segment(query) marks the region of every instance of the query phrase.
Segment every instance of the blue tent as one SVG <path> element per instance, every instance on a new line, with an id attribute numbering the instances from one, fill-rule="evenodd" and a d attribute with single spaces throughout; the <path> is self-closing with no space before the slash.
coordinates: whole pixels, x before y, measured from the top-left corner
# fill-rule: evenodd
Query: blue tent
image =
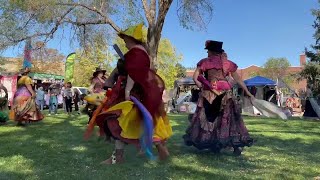
<path id="1" fill-rule="evenodd" d="M 260 76 L 256 76 L 254 77 L 246 80 L 243 82 L 247 85 L 245 86 L 267 86 L 265 85 L 271 86 L 275 86 L 276 84 L 276 82 L 270 79 Z"/>

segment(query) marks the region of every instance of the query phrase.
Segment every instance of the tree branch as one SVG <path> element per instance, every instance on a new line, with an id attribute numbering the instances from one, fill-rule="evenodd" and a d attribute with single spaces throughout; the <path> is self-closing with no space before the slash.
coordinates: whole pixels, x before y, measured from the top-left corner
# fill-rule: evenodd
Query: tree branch
<path id="1" fill-rule="evenodd" d="M 94 7 L 89 7 L 88 5 L 79 3 L 59 3 L 56 5 L 69 6 L 78 7 L 82 7 L 86 9 L 96 13 L 98 14 L 105 19 L 106 24 L 109 24 L 115 31 L 120 32 L 121 30 L 111 19 L 102 12 Z"/>
<path id="2" fill-rule="evenodd" d="M 100 12 L 104 14 L 105 12 L 106 14 L 106 9 L 104 8 L 105 2 L 104 1 L 100 1 Z"/>
<path id="3" fill-rule="evenodd" d="M 174 0 L 159 0 L 159 12 L 156 23 L 157 28 L 161 28 L 162 30 L 163 25 L 166 15 L 167 14 L 170 7 L 173 1 Z"/>
<path id="4" fill-rule="evenodd" d="M 186 0 L 181 0 L 177 2 L 177 13 L 178 17 L 183 24 L 187 27 L 190 22 L 196 24 L 200 26 L 199 28 L 201 29 L 205 29 L 207 28 L 207 24 L 211 21 L 213 12 L 212 3 L 212 1 L 208 0 L 192 0 L 194 1 Z M 204 19 L 205 15 L 203 14 L 207 13 L 208 15 L 207 14 L 208 19 L 206 20 Z"/>
<path id="5" fill-rule="evenodd" d="M 72 7 L 68 9 L 61 17 L 57 18 L 57 20 L 54 27 L 50 30 L 50 32 L 39 33 L 39 32 L 29 36 L 27 36 L 23 38 L 15 40 L 11 40 L 14 42 L 12 43 L 18 43 L 31 38 L 42 36 L 47 36 L 46 40 L 49 36 L 53 36 L 53 34 L 57 31 L 58 27 L 62 24 L 62 20 L 75 8 L 73 7 Z"/>
<path id="6" fill-rule="evenodd" d="M 75 7 L 79 6 L 91 11 L 95 12 L 101 16 L 105 18 L 106 18 L 108 17 L 95 7 L 89 7 L 88 5 L 79 3 L 57 3 L 57 5 L 67 6 L 71 6 Z"/>
<path id="7" fill-rule="evenodd" d="M 61 25 L 62 21 L 74 8 L 75 7 L 72 7 L 68 9 L 66 13 L 65 13 L 60 17 L 58 19 L 55 24 L 55 26 L 50 32 L 51 36 L 53 36 L 53 35 L 57 30 L 60 25 Z"/>
<path id="8" fill-rule="evenodd" d="M 100 19 L 95 20 L 81 21 L 73 21 L 70 19 L 65 19 L 64 22 L 72 24 L 77 26 L 90 25 L 106 24 L 108 23 L 104 20 Z"/>
<path id="9" fill-rule="evenodd" d="M 150 25 L 154 25 L 156 22 L 156 0 L 151 0 L 150 9 L 150 17 L 152 21 L 152 24 Z"/>
<path id="10" fill-rule="evenodd" d="M 147 0 L 141 0 L 143 5 L 144 13 L 145 11 L 146 18 L 150 26 L 151 23 L 152 25 L 152 19 L 150 13 L 150 8 L 149 8 Z"/>
<path id="11" fill-rule="evenodd" d="M 34 14 L 33 12 L 27 21 L 20 29 L 22 29 L 26 28 L 29 23 L 29 21 L 30 23 L 35 16 L 35 12 Z"/>

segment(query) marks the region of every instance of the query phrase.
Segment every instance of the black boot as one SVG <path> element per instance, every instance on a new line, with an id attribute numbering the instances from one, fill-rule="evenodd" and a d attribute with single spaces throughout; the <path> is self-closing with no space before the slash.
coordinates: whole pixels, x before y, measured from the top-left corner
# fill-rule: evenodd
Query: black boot
<path id="1" fill-rule="evenodd" d="M 216 143 L 217 144 L 211 145 L 210 150 L 215 154 L 219 154 L 222 148 L 222 146 L 221 145 Z"/>
<path id="2" fill-rule="evenodd" d="M 20 126 L 25 127 L 27 125 L 21 122 L 23 121 L 18 121 L 17 126 Z"/>
<path id="3" fill-rule="evenodd" d="M 234 154 L 236 156 L 240 156 L 242 152 L 242 149 L 239 147 L 234 147 L 233 155 Z"/>
<path id="4" fill-rule="evenodd" d="M 193 144 L 193 143 L 191 139 L 188 135 L 183 135 L 184 142 L 186 146 L 192 146 Z"/>
<path id="5" fill-rule="evenodd" d="M 214 148 L 212 149 L 210 150 L 215 154 L 220 154 L 221 149 Z"/>

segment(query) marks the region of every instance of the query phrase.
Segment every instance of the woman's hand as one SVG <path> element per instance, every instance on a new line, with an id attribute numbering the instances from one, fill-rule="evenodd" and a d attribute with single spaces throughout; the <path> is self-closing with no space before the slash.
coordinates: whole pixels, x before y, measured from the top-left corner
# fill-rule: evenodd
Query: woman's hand
<path id="1" fill-rule="evenodd" d="M 33 89 L 32 88 L 31 84 L 25 84 L 28 90 L 31 94 L 32 96 L 30 97 L 35 98 L 36 96 L 36 95 Z"/>
<path id="2" fill-rule="evenodd" d="M 255 98 L 248 90 L 247 95 L 248 95 L 251 102 L 252 104 L 252 102 Z"/>
<path id="3" fill-rule="evenodd" d="M 102 77 L 98 77 L 98 79 L 101 81 L 99 82 L 105 83 L 105 81 Z"/>
<path id="4" fill-rule="evenodd" d="M 239 84 L 242 89 L 246 92 L 247 96 L 249 96 L 252 103 L 252 100 L 256 99 L 255 98 L 250 92 L 245 84 L 242 80 L 237 72 L 235 71 L 236 72 L 232 72 L 231 74 L 234 80 Z"/>
<path id="5" fill-rule="evenodd" d="M 201 84 L 198 80 L 196 83 L 196 84 L 198 88 L 202 88 L 202 82 Z"/>
<path id="6" fill-rule="evenodd" d="M 251 98 L 256 98 L 249 92 L 247 92 L 247 95 Z"/>

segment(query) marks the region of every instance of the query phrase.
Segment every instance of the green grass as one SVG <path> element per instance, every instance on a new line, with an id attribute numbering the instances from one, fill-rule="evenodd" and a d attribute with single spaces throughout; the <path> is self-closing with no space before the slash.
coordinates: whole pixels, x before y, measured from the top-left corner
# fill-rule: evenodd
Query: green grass
<path id="1" fill-rule="evenodd" d="M 46 117 L 44 121 L 25 127 L 18 127 L 12 122 L 5 126 L 0 126 L 0 179 L 75 179 L 79 180 L 87 179 L 184 179 L 311 179 L 320 175 L 320 122 L 297 120 L 284 121 L 275 119 L 257 119 L 245 117 L 246 124 L 252 135 L 257 141 L 255 145 L 244 150 L 242 157 L 234 157 L 231 150 L 224 150 L 219 156 L 205 151 L 199 151 L 192 147 L 187 147 L 183 145 L 182 137 L 188 122 L 185 115 L 170 115 L 174 132 L 173 136 L 169 142 L 169 149 L 171 153 L 171 158 L 165 162 L 149 161 L 145 158 L 136 157 L 137 150 L 131 146 L 126 146 L 126 164 L 107 166 L 99 165 L 99 163 L 109 157 L 113 149 L 112 145 L 99 140 L 95 135 L 88 142 L 82 139 L 88 117 L 84 115 L 70 118 L 62 114 L 56 116 Z"/>

